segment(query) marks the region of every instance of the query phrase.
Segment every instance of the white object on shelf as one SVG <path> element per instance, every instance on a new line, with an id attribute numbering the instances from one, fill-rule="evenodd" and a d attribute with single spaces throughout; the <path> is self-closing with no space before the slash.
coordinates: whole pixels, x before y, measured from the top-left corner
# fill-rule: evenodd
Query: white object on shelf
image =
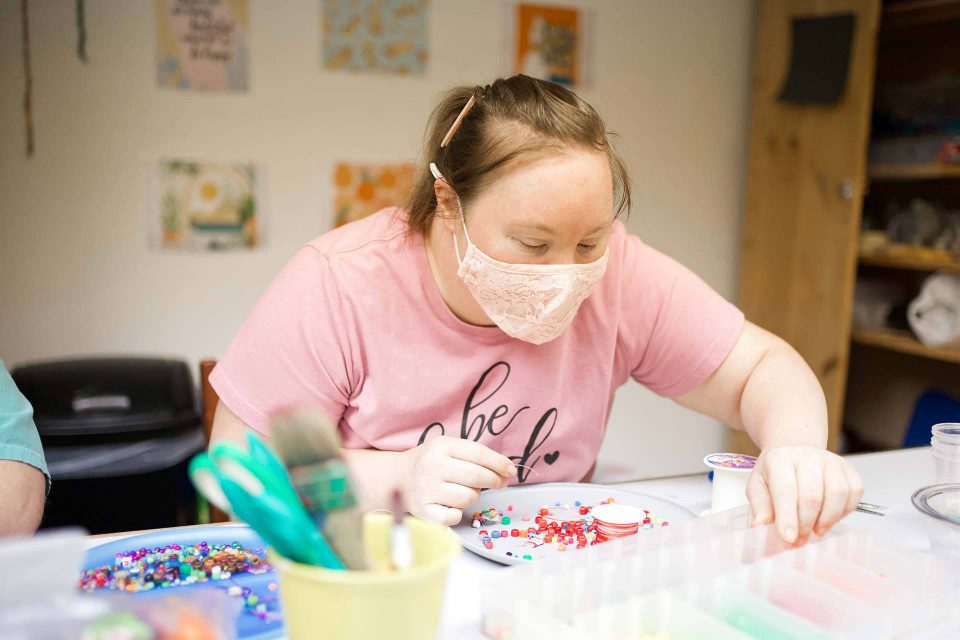
<path id="1" fill-rule="evenodd" d="M 909 304 L 907 316 L 910 327 L 922 343 L 931 347 L 951 346 L 960 343 L 960 274 L 936 273 L 926 279 L 918 296 Z"/>

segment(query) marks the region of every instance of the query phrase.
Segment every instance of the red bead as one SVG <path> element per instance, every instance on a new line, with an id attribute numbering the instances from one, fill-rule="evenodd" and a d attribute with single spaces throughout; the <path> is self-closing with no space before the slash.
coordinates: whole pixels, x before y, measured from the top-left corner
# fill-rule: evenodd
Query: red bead
<path id="1" fill-rule="evenodd" d="M 541 508 L 538 513 L 542 516 L 550 515 L 549 514 L 549 509 L 545 508 Z"/>
<path id="2" fill-rule="evenodd" d="M 486 530 L 480 530 L 478 533 L 478 535 L 488 535 L 488 531 Z"/>
<path id="3" fill-rule="evenodd" d="M 520 533 L 518 529 L 512 529 L 510 534 L 512 538 L 513 537 L 519 537 Z"/>
<path id="4" fill-rule="evenodd" d="M 585 515 L 589 512 L 589 508 L 585 506 L 581 506 L 579 510 L 580 515 Z"/>

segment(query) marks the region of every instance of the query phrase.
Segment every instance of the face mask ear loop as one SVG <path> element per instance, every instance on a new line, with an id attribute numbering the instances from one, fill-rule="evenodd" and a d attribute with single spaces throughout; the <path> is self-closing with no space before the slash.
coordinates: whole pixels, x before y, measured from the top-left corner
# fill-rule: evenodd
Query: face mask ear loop
<path id="1" fill-rule="evenodd" d="M 468 245 L 468 247 L 473 244 L 468 233 L 462 206 L 459 196 L 454 191 L 457 201 L 461 222 Z M 447 181 L 440 171 L 435 163 L 431 162 L 429 168 L 433 176 L 437 179 L 442 180 L 449 185 Z M 462 261 L 460 254 L 457 238 L 455 233 L 452 233 L 455 247 L 455 254 L 458 262 L 458 266 L 462 266 Z"/>

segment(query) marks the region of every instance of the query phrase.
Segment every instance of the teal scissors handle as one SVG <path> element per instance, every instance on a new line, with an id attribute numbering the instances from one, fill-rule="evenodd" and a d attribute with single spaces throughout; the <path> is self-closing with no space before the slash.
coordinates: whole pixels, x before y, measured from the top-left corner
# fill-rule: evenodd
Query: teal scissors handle
<path id="1" fill-rule="evenodd" d="M 258 439 L 250 453 L 231 443 L 220 443 L 214 446 L 209 454 L 198 454 L 190 464 L 191 477 L 199 490 L 215 504 L 226 501 L 229 505 L 228 511 L 245 521 L 282 555 L 298 562 L 334 569 L 343 569 L 344 565 L 333 551 L 300 502 L 284 468 Z"/>

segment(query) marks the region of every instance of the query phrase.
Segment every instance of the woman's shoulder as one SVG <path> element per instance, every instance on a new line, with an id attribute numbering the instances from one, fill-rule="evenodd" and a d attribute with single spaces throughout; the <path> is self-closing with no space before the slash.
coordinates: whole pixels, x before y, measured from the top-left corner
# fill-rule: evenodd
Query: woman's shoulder
<path id="1" fill-rule="evenodd" d="M 310 241 L 307 246 L 331 260 L 397 249 L 402 245 L 408 234 L 405 210 L 398 207 L 389 207 L 365 217 L 336 228 Z"/>
<path id="2" fill-rule="evenodd" d="M 419 264 L 416 254 L 417 249 L 422 250 L 422 240 L 408 230 L 406 210 L 393 206 L 332 230 L 310 241 L 298 252 L 293 261 L 310 281 L 322 280 L 335 284 L 343 296 L 375 289 L 392 289 L 409 284 L 406 279 L 416 277 Z"/>

